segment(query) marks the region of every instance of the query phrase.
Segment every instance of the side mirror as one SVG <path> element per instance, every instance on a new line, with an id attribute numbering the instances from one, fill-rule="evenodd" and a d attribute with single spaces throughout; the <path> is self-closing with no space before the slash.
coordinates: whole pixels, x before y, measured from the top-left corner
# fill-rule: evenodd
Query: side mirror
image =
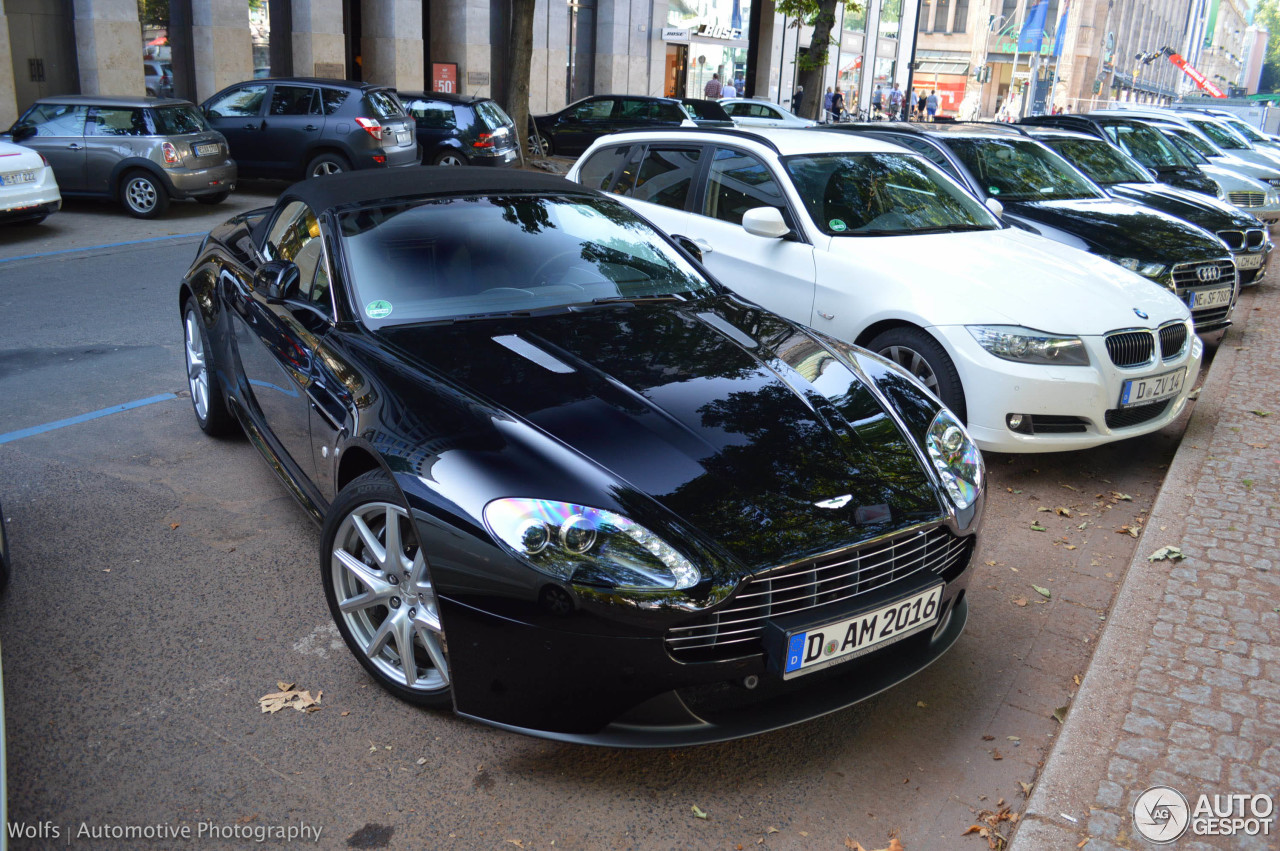
<path id="1" fill-rule="evenodd" d="M 1004 208 L 1001 202 L 994 198 L 989 197 L 984 201 L 985 206 L 998 218 L 1003 218 Z"/>
<path id="2" fill-rule="evenodd" d="M 37 129 L 34 125 L 27 123 L 15 124 L 10 133 L 13 143 L 19 143 L 37 135 Z"/>
<path id="3" fill-rule="evenodd" d="M 673 234 L 672 239 L 682 248 L 694 257 L 698 262 L 703 262 L 703 252 L 701 247 L 691 238 L 683 235 Z"/>
<path id="4" fill-rule="evenodd" d="M 743 216 L 742 227 L 750 234 L 762 237 L 776 239 L 784 237 L 791 232 L 784 220 L 780 211 L 773 207 L 759 207 L 747 211 Z"/>
<path id="5" fill-rule="evenodd" d="M 290 261 L 272 260 L 260 267 L 254 277 L 255 289 L 265 292 L 267 301 L 271 303 L 281 303 L 298 295 L 300 277 L 298 267 Z"/>

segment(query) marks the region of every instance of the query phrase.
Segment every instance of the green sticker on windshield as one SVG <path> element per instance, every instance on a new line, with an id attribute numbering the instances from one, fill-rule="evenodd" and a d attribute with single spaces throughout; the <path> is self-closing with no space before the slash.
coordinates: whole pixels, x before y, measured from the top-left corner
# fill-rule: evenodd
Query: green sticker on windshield
<path id="1" fill-rule="evenodd" d="M 829 228 L 835 232 L 843 232 L 847 229 L 847 225 L 843 220 L 837 219 L 833 219 L 829 221 Z"/>
<path id="2" fill-rule="evenodd" d="M 386 317 L 391 314 L 393 307 L 388 301 L 382 300 L 376 300 L 366 305 L 366 314 L 373 319 L 381 319 Z"/>
<path id="3" fill-rule="evenodd" d="M 999 195 L 1001 190 L 997 187 L 989 187 L 988 191 L 990 195 Z"/>

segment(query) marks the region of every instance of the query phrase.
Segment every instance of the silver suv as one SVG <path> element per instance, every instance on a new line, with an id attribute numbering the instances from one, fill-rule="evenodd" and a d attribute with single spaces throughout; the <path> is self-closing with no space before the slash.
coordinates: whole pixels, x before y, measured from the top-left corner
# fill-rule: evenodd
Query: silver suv
<path id="1" fill-rule="evenodd" d="M 211 127 L 193 103 L 177 99 L 94 96 L 63 96 L 38 99 L 4 136 L 41 153 L 52 167 L 63 196 L 105 197 L 119 201 L 131 216 L 150 219 L 165 213 L 171 199 L 193 198 L 204 204 L 216 204 L 226 199 L 235 186 L 238 172 L 224 137 Z"/>

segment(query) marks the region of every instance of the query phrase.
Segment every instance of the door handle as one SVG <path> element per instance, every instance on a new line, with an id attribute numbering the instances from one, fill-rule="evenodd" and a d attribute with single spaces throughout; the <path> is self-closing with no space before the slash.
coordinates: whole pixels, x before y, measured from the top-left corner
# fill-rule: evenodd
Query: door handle
<path id="1" fill-rule="evenodd" d="M 72 150 L 79 150 L 85 147 L 73 142 L 68 145 L 68 148 Z"/>
<path id="2" fill-rule="evenodd" d="M 244 125 L 243 129 L 247 129 L 251 130 L 256 128 L 255 124 L 251 123 L 249 123 Z"/>
<path id="3" fill-rule="evenodd" d="M 316 125 L 309 124 L 304 127 L 304 131 L 314 131 L 319 129 Z"/>

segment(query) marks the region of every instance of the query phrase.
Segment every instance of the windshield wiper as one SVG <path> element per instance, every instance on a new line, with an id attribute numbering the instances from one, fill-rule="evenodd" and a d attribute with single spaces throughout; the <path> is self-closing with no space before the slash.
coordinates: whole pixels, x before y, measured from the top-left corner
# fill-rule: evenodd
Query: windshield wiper
<path id="1" fill-rule="evenodd" d="M 968 223 L 959 223 L 951 225 L 946 225 L 916 229 L 908 232 L 912 234 L 933 233 L 976 231 L 994 229 L 987 225 Z"/>

